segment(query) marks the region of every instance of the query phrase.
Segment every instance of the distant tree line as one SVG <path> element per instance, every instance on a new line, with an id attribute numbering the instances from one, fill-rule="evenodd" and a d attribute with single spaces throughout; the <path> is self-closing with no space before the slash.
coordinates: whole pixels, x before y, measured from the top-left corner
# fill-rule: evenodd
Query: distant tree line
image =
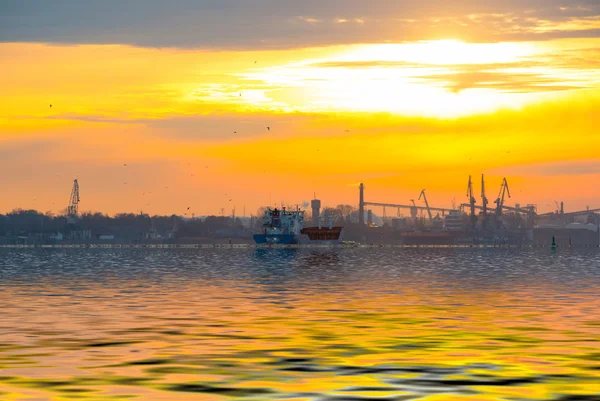
<path id="1" fill-rule="evenodd" d="M 62 215 L 55 215 L 50 212 L 43 213 L 33 210 L 16 209 L 4 215 L 0 213 L 0 236 L 24 236 L 41 233 L 55 233 L 60 232 L 64 233 L 73 230 L 91 230 L 94 236 L 101 235 L 115 235 L 132 238 L 143 235 L 151 230 L 155 230 L 162 236 L 166 236 L 174 231 L 178 237 L 190 237 L 213 236 L 218 230 L 226 228 L 241 228 L 243 224 L 239 218 L 212 216 L 201 219 L 185 219 L 179 216 L 152 216 L 145 214 L 122 213 L 111 216 L 100 213 L 85 212 L 79 215 L 74 224 L 68 224 L 66 216 Z"/>

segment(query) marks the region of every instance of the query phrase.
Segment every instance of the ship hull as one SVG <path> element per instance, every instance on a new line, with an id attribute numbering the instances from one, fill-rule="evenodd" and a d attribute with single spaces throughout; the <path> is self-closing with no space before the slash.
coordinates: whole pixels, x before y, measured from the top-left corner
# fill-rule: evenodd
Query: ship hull
<path id="1" fill-rule="evenodd" d="M 271 235 L 267 234 L 254 234 L 254 239 L 257 244 L 283 245 L 288 245 L 296 243 L 296 235 L 275 234 Z"/>
<path id="2" fill-rule="evenodd" d="M 307 234 L 301 234 L 296 237 L 295 243 L 303 245 L 333 245 L 342 244 L 342 240 L 341 236 L 336 239 L 311 239 Z"/>

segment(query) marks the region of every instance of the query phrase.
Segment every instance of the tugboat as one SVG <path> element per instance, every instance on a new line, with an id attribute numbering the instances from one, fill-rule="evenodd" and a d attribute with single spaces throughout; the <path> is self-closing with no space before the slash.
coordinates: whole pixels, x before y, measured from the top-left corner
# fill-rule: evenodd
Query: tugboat
<path id="1" fill-rule="evenodd" d="M 304 212 L 300 210 L 290 211 L 283 208 L 280 210 L 276 208 L 275 209 L 267 208 L 263 218 L 263 232 L 259 234 L 254 235 L 254 239 L 257 244 L 285 245 L 300 244 L 342 244 L 342 239 L 343 227 L 333 227 L 332 222 L 332 216 L 329 216 L 329 228 L 323 228 L 319 221 L 319 227 L 303 228 Z"/>

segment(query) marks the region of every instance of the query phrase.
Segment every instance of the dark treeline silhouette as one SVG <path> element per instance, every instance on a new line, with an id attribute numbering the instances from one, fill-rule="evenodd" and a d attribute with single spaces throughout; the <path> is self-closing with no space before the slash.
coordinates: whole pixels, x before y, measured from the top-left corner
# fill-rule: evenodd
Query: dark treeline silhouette
<path id="1" fill-rule="evenodd" d="M 71 231 L 90 230 L 93 237 L 104 235 L 114 235 L 124 239 L 145 237 L 150 233 L 164 237 L 172 236 L 181 237 L 207 237 L 214 236 L 219 230 L 228 229 L 242 228 L 242 222 L 239 218 L 212 216 L 201 219 L 185 219 L 179 216 L 152 216 L 145 214 L 121 213 L 111 217 L 105 214 L 86 212 L 81 214 L 74 223 L 68 224 L 66 215 L 55 215 L 49 212 L 41 213 L 35 210 L 28 210 L 16 209 L 4 215 L 0 214 L 0 236 L 25 236 L 55 233 L 60 232 L 66 234 Z"/>

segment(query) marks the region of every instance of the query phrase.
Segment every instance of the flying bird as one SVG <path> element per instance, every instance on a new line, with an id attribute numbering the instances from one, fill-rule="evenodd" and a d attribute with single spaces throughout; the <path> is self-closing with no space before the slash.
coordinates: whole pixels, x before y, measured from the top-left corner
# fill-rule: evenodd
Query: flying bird
<path id="1" fill-rule="evenodd" d="M 254 61 L 254 64 L 258 63 L 256 62 L 258 61 Z"/>
<path id="2" fill-rule="evenodd" d="M 228 201 L 231 202 L 233 200 L 231 199 Z"/>
<path id="3" fill-rule="evenodd" d="M 127 165 L 128 164 L 124 164 L 125 168 Z"/>
<path id="4" fill-rule="evenodd" d="M 271 128 L 269 127 L 267 127 L 267 129 L 269 132 Z"/>
<path id="5" fill-rule="evenodd" d="M 190 210 L 191 207 L 188 207 L 187 210 Z"/>
<path id="6" fill-rule="evenodd" d="M 52 104 L 48 105 L 51 107 L 49 108 L 52 108 Z"/>

